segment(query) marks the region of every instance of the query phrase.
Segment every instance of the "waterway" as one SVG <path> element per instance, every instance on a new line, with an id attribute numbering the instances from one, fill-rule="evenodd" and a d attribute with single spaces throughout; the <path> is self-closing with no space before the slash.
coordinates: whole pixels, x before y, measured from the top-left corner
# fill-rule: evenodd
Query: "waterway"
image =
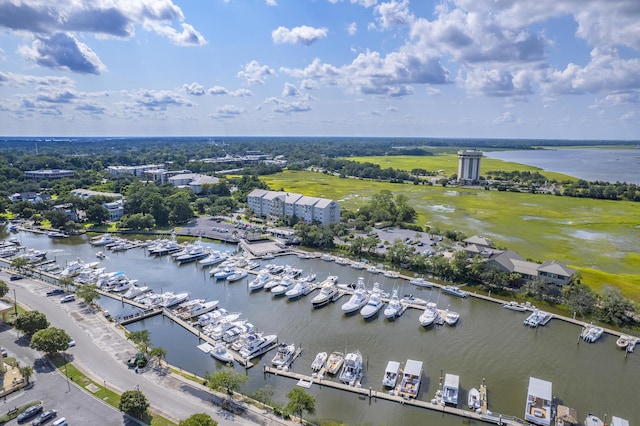
<path id="1" fill-rule="evenodd" d="M 621 182 L 632 183 L 640 185 L 640 174 L 637 169 L 640 161 L 640 149 L 603 147 L 599 148 L 546 149 L 534 150 L 500 151 L 490 151 L 484 153 L 487 157 L 539 167 L 547 171 L 557 172 L 576 177 L 589 181 Z"/>
<path id="2" fill-rule="evenodd" d="M 604 336 L 594 344 L 578 343 L 579 327 L 554 319 L 547 326 L 535 329 L 523 326 L 524 313 L 509 311 L 495 304 L 470 297 L 462 299 L 415 287 L 403 280 L 395 280 L 319 260 L 302 260 L 293 255 L 261 262 L 293 265 L 317 274 L 319 281 L 329 275 L 338 275 L 341 282 L 350 282 L 363 275 L 370 286 L 377 279 L 389 293 L 395 285 L 401 288 L 401 294 L 412 293 L 418 297 L 437 301 L 441 308 L 449 307 L 462 315 L 456 327 L 443 326 L 425 329 L 418 324 L 419 311 L 410 309 L 393 323 L 381 316 L 367 322 L 359 315 L 345 317 L 339 308 L 346 298 L 320 309 L 313 309 L 310 300 L 314 293 L 297 301 L 275 298 L 263 291 L 249 293 L 246 279 L 232 284 L 217 283 L 201 268 L 194 264 L 179 266 L 167 257 L 148 257 L 142 248 L 117 253 L 110 253 L 100 264 L 109 271 L 121 271 L 158 291 L 190 291 L 191 297 L 219 300 L 221 306 L 231 311 L 239 311 L 262 332 L 278 334 L 279 340 L 302 345 L 304 351 L 291 367 L 297 372 L 310 374 L 310 365 L 318 351 L 360 350 L 365 360 L 366 368 L 362 386 L 382 392 L 381 379 L 388 359 L 405 362 L 407 358 L 423 361 L 425 370 L 418 398 L 429 402 L 435 395 L 441 372 L 460 375 L 460 408 L 465 404 L 467 391 L 485 380 L 489 391 L 489 410 L 523 418 L 528 381 L 530 376 L 553 382 L 553 394 L 559 402 L 577 409 L 582 421 L 589 412 L 609 419 L 614 415 L 628 419 L 631 424 L 640 424 L 640 412 L 636 407 L 640 381 L 640 350 L 628 355 L 617 349 L 614 336 Z M 434 411 L 421 409 L 375 399 L 371 400 L 331 388 L 314 385 L 307 391 L 316 397 L 316 418 L 333 419 L 347 424 L 406 425 L 430 424 L 451 425 L 469 424 L 467 420 Z M 213 359 L 197 349 L 198 338 L 162 316 L 156 316 L 127 326 L 131 330 L 149 329 L 154 346 L 167 348 L 167 362 L 201 376 L 223 367 Z M 87 236 L 53 240 L 43 235 L 22 232 L 16 235 L 25 246 L 49 251 L 48 259 L 54 259 L 61 265 L 78 258 L 94 262 L 98 249 L 87 244 Z M 246 372 L 252 380 L 242 389 L 248 393 L 266 386 L 273 388 L 275 400 L 286 404 L 286 393 L 296 385 L 292 379 L 263 374 L 262 365 L 270 365 L 273 351 L 254 361 L 258 364 Z M 116 316 L 133 311 L 117 301 L 103 298 L 98 302 Z M 217 249 L 235 250 L 235 246 L 207 243 Z"/>

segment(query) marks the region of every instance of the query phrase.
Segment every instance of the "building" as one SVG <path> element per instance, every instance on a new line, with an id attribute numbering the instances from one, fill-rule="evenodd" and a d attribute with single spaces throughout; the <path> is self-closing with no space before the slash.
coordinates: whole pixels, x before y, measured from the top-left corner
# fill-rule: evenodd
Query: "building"
<path id="1" fill-rule="evenodd" d="M 553 383 L 532 377 L 530 376 L 527 396 L 525 414 L 525 420 L 537 425 L 546 426 L 550 426 L 552 419 L 552 404 L 553 400 L 552 393 L 552 384 Z"/>
<path id="2" fill-rule="evenodd" d="M 171 170 L 171 171 L 160 168 L 161 169 L 154 169 L 145 171 L 145 175 L 147 180 L 153 180 L 157 184 L 163 184 L 168 183 L 168 179 L 177 175 L 182 174 L 193 173 L 189 170 Z"/>
<path id="3" fill-rule="evenodd" d="M 23 192 L 21 193 L 15 193 L 9 196 L 9 200 L 13 203 L 17 203 L 22 201 L 26 201 L 30 202 L 34 204 L 41 202 L 46 202 L 50 200 L 52 195 L 33 192 Z"/>
<path id="4" fill-rule="evenodd" d="M 63 211 L 68 218 L 73 222 L 77 222 L 79 218 L 78 217 L 77 213 L 73 207 L 74 206 L 70 203 L 66 203 L 64 204 L 54 205 L 51 209 L 54 211 Z"/>
<path id="5" fill-rule="evenodd" d="M 49 180 L 65 178 L 74 177 L 74 173 L 72 170 L 52 169 L 42 170 L 24 171 L 25 178 L 30 179 L 45 179 Z"/>
<path id="6" fill-rule="evenodd" d="M 109 215 L 109 221 L 115 222 L 119 220 L 124 214 L 124 205 L 121 199 L 113 202 L 103 203 L 103 207 L 107 208 Z"/>
<path id="7" fill-rule="evenodd" d="M 196 194 L 202 193 L 202 186 L 206 184 L 213 185 L 219 183 L 219 179 L 211 176 L 194 173 L 182 173 L 168 178 L 169 183 L 177 187 L 188 187 Z"/>
<path id="8" fill-rule="evenodd" d="M 483 155 L 481 151 L 475 150 L 460 150 L 458 153 L 458 158 L 459 162 L 458 167 L 458 182 L 465 183 L 474 183 L 480 181 L 480 163 Z"/>
<path id="9" fill-rule="evenodd" d="M 323 225 L 334 223 L 340 222 L 340 204 L 332 200 L 328 199 L 304 196 L 299 194 L 275 191 L 270 191 L 259 189 L 254 189 L 247 197 L 247 205 L 257 216 L 292 217 L 298 218 L 308 223 L 312 223 L 317 222 Z"/>
<path id="10" fill-rule="evenodd" d="M 114 200 L 123 200 L 123 195 L 119 193 L 114 193 L 102 192 L 85 189 L 76 189 L 70 192 L 72 194 L 79 197 L 84 200 L 92 196 L 102 196 L 110 198 Z"/>
<path id="11" fill-rule="evenodd" d="M 141 165 L 137 166 L 108 166 L 107 170 L 110 174 L 115 176 L 122 175 L 133 175 L 139 177 L 143 177 L 144 173 L 149 170 L 160 169 L 164 168 L 164 165 Z"/>

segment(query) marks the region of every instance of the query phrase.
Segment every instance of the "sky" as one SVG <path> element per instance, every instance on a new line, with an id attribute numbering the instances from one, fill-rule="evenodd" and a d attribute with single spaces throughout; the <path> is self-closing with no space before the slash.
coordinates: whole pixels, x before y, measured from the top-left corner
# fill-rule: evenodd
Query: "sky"
<path id="1" fill-rule="evenodd" d="M 347 136 L 560 139 L 640 139 L 640 0 L 122 0 L 0 0 L 0 136 Z"/>

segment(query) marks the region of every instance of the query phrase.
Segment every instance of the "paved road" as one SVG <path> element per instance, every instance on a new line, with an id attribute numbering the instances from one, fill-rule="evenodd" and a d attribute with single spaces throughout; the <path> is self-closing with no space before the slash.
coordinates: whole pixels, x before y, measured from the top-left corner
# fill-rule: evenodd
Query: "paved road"
<path id="1" fill-rule="evenodd" d="M 260 416 L 260 410 L 249 407 L 252 413 L 251 420 L 239 417 L 227 418 L 219 413 L 219 408 L 211 403 L 211 394 L 202 386 L 182 379 L 174 374 L 162 375 L 152 370 L 139 374 L 127 368 L 125 361 L 135 354 L 136 350 L 124 337 L 123 332 L 107 322 L 101 313 L 86 309 L 80 302 L 61 304 L 58 296 L 46 297 L 45 293 L 52 287 L 38 281 L 27 279 L 11 282 L 6 272 L 0 272 L 0 279 L 9 283 L 11 296 L 15 293 L 18 303 L 45 314 L 52 326 L 64 329 L 78 344 L 67 351 L 74 357 L 73 362 L 90 377 L 98 383 L 102 382 L 119 393 L 139 386 L 140 391 L 147 397 L 153 409 L 170 419 L 177 422 L 195 413 L 207 413 L 222 425 L 289 424 L 278 419 Z M 115 424 L 123 424 L 122 417 L 120 423 Z"/>

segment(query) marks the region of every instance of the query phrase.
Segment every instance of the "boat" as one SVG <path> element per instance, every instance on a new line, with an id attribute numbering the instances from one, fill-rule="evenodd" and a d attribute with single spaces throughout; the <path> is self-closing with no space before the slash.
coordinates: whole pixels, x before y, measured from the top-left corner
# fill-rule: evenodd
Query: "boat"
<path id="1" fill-rule="evenodd" d="M 130 299 L 132 299 L 147 292 L 151 290 L 149 286 L 139 286 L 135 284 L 129 288 L 124 294 L 123 297 Z"/>
<path id="2" fill-rule="evenodd" d="M 383 276 L 384 276 L 388 278 L 395 279 L 400 277 L 399 273 L 398 273 L 394 271 L 387 270 L 383 271 Z"/>
<path id="3" fill-rule="evenodd" d="M 187 300 L 191 293 L 185 292 L 175 294 L 171 292 L 166 292 L 161 296 L 163 296 L 163 300 L 160 304 L 161 307 L 169 308 L 173 306 L 177 305 Z"/>
<path id="4" fill-rule="evenodd" d="M 366 291 L 363 278 L 359 277 L 357 281 L 356 288 L 354 292 L 351 296 L 349 300 L 343 304 L 341 308 L 344 314 L 349 314 L 358 311 L 368 303 L 369 297 Z"/>
<path id="5" fill-rule="evenodd" d="M 285 292 L 285 294 L 289 300 L 294 300 L 300 297 L 308 295 L 313 289 L 309 281 L 303 280 L 299 280 L 291 289 Z"/>
<path id="6" fill-rule="evenodd" d="M 599 339 L 602 335 L 604 331 L 603 327 L 595 326 L 592 324 L 585 324 L 581 333 L 581 338 L 585 341 L 589 343 L 593 343 Z"/>
<path id="7" fill-rule="evenodd" d="M 442 400 L 444 404 L 448 404 L 453 406 L 457 406 L 458 402 L 459 386 L 459 376 L 454 374 L 450 374 L 446 373 L 445 376 L 442 393 Z"/>
<path id="8" fill-rule="evenodd" d="M 538 425 L 546 426 L 550 426 L 553 415 L 552 404 L 553 400 L 552 391 L 552 384 L 553 383 L 532 377 L 530 377 L 526 401 L 525 416 L 525 420 Z"/>
<path id="9" fill-rule="evenodd" d="M 224 363 L 233 363 L 233 356 L 224 343 L 218 342 L 210 352 L 210 355 L 216 359 Z"/>
<path id="10" fill-rule="evenodd" d="M 244 359 L 248 360 L 257 356 L 261 355 L 271 349 L 277 340 L 277 336 L 272 334 L 270 335 L 252 335 L 253 337 L 248 338 L 243 347 L 239 351 L 240 356 Z"/>
<path id="11" fill-rule="evenodd" d="M 403 372 L 399 391 L 404 397 L 416 398 L 418 394 L 423 372 L 423 362 L 409 359 L 407 359 Z"/>
<path id="12" fill-rule="evenodd" d="M 187 252 L 181 255 L 176 257 L 175 260 L 182 264 L 187 263 L 193 262 L 205 258 L 210 254 L 205 250 L 205 248 L 200 245 L 195 245 L 187 250 Z"/>
<path id="13" fill-rule="evenodd" d="M 384 306 L 381 296 L 381 291 L 378 283 L 375 283 L 371 294 L 368 300 L 364 306 L 360 309 L 360 313 L 364 319 L 368 319 L 373 317 L 378 314 L 379 310 Z"/>
<path id="14" fill-rule="evenodd" d="M 519 303 L 515 301 L 509 301 L 511 302 L 506 302 L 502 304 L 502 307 L 511 310 L 520 312 L 524 312 L 531 309 L 536 308 L 531 305 L 531 304 L 527 302 L 527 304 L 523 303 Z"/>
<path id="15" fill-rule="evenodd" d="M 385 369 L 384 375 L 382 381 L 382 387 L 395 388 L 399 375 L 400 367 L 400 363 L 396 361 L 389 361 Z"/>
<path id="16" fill-rule="evenodd" d="M 460 315 L 459 313 L 451 311 L 447 308 L 446 311 L 446 315 L 444 319 L 447 324 L 448 325 L 452 326 L 456 324 L 458 322 Z"/>
<path id="17" fill-rule="evenodd" d="M 388 320 L 392 320 L 401 315 L 403 308 L 398 296 L 398 290 L 394 289 L 391 297 L 389 301 L 387 306 L 384 311 L 384 315 Z"/>
<path id="18" fill-rule="evenodd" d="M 405 294 L 403 298 L 401 300 L 402 303 L 413 305 L 426 306 L 428 302 L 424 299 L 415 297 L 413 294 Z"/>
<path id="19" fill-rule="evenodd" d="M 480 392 L 475 388 L 471 388 L 468 392 L 468 405 L 469 409 L 474 410 L 476 410 L 480 408 L 481 404 L 480 396 Z"/>
<path id="20" fill-rule="evenodd" d="M 242 323 L 235 324 L 230 328 L 224 331 L 222 336 L 222 340 L 226 343 L 230 344 L 235 343 L 241 340 L 246 336 L 255 332 L 255 327 L 252 323 L 245 321 L 240 322 Z"/>
<path id="21" fill-rule="evenodd" d="M 259 267 L 260 265 L 260 263 L 256 261 L 249 261 L 245 267 L 245 269 L 249 270 L 253 270 Z"/>
<path id="22" fill-rule="evenodd" d="M 612 416 L 611 421 L 611 426 L 629 426 L 629 424 L 630 424 L 628 420 L 615 416 Z"/>
<path id="23" fill-rule="evenodd" d="M 343 364 L 344 360 L 344 353 L 337 351 L 333 351 L 330 355 L 327 360 L 325 366 L 327 373 L 331 374 L 335 374 L 339 371 Z"/>
<path id="24" fill-rule="evenodd" d="M 606 424 L 597 416 L 593 414 L 588 414 L 586 418 L 585 419 L 584 425 L 587 426 L 606 426 Z"/>
<path id="25" fill-rule="evenodd" d="M 634 336 L 626 335 L 622 334 L 616 341 L 616 345 L 621 349 L 627 349 L 630 344 L 636 340 Z"/>
<path id="26" fill-rule="evenodd" d="M 219 301 L 217 300 L 213 300 L 209 301 L 199 301 L 189 307 L 187 310 L 180 313 L 179 317 L 183 319 L 190 319 L 207 313 L 217 308 Z"/>
<path id="27" fill-rule="evenodd" d="M 322 261 L 331 262 L 335 260 L 334 257 L 328 254 L 323 254 L 320 258 Z"/>
<path id="28" fill-rule="evenodd" d="M 66 238 L 68 237 L 68 235 L 62 232 L 56 231 L 51 231 L 47 232 L 47 234 L 48 237 L 53 239 Z"/>
<path id="29" fill-rule="evenodd" d="M 105 253 L 101 251 L 99 251 L 96 253 L 96 257 L 100 259 L 105 259 L 106 257 Z"/>
<path id="30" fill-rule="evenodd" d="M 210 253 L 205 257 L 198 261 L 198 265 L 203 266 L 201 267 L 212 266 L 218 264 L 226 260 L 227 256 L 219 251 L 215 251 Z"/>
<path id="31" fill-rule="evenodd" d="M 233 267 L 226 267 L 212 274 L 216 280 L 225 280 L 232 275 L 236 273 L 236 269 Z"/>
<path id="32" fill-rule="evenodd" d="M 283 342 L 278 345 L 278 348 L 276 354 L 272 359 L 272 363 L 276 368 L 281 369 L 288 367 L 293 360 L 295 353 L 296 349 L 294 344 L 288 344 Z"/>
<path id="33" fill-rule="evenodd" d="M 223 307 L 218 309 L 204 314 L 199 315 L 197 319 L 198 325 L 204 327 L 210 324 L 215 324 L 223 317 L 229 313 Z"/>
<path id="34" fill-rule="evenodd" d="M 116 241 L 110 234 L 106 233 L 99 237 L 95 238 L 91 240 L 90 244 L 94 246 L 105 246 L 112 243 L 116 242 Z"/>
<path id="35" fill-rule="evenodd" d="M 324 306 L 329 303 L 333 301 L 338 297 L 339 293 L 338 287 L 336 286 L 337 276 L 331 276 L 326 279 L 323 282 L 319 293 L 313 297 L 311 301 L 314 308 L 318 308 Z"/>
<path id="36" fill-rule="evenodd" d="M 264 288 L 265 285 L 273 279 L 273 277 L 268 273 L 264 273 L 264 272 L 258 274 L 255 279 L 251 280 L 248 285 L 249 289 L 249 290 L 253 291 L 258 290 Z"/>
<path id="37" fill-rule="evenodd" d="M 443 287 L 442 286 L 442 291 L 445 293 L 459 297 L 464 298 L 468 296 L 469 292 L 460 289 L 458 286 L 447 285 Z"/>
<path id="38" fill-rule="evenodd" d="M 232 282 L 238 281 L 248 276 L 248 272 L 244 270 L 237 270 L 236 272 L 231 275 L 227 277 L 227 281 Z"/>
<path id="39" fill-rule="evenodd" d="M 323 368 L 328 357 L 328 356 L 327 352 L 319 352 L 316 356 L 314 360 L 311 365 L 311 369 L 314 371 L 318 371 L 322 369 Z"/>
<path id="40" fill-rule="evenodd" d="M 540 325 L 545 325 L 549 322 L 552 317 L 552 314 L 536 309 L 523 321 L 523 324 L 532 327 L 536 327 Z"/>
<path id="41" fill-rule="evenodd" d="M 356 382 L 361 378 L 363 370 L 362 357 L 361 353 L 357 350 L 354 352 L 350 352 L 345 356 L 343 365 L 339 377 L 340 381 L 347 384 L 351 386 L 355 386 Z"/>
<path id="42" fill-rule="evenodd" d="M 292 289 L 295 285 L 297 281 L 290 277 L 283 277 L 278 284 L 270 289 L 272 295 L 277 297 L 282 296 L 288 291 Z"/>
<path id="43" fill-rule="evenodd" d="M 419 287 L 429 288 L 432 288 L 433 284 L 432 282 L 428 281 L 421 277 L 420 277 L 410 280 L 409 283 Z"/>
<path id="44" fill-rule="evenodd" d="M 439 316 L 439 313 L 437 309 L 437 305 L 431 301 L 426 307 L 423 313 L 420 315 L 419 320 L 420 324 L 424 327 L 427 327 L 433 324 Z"/>

